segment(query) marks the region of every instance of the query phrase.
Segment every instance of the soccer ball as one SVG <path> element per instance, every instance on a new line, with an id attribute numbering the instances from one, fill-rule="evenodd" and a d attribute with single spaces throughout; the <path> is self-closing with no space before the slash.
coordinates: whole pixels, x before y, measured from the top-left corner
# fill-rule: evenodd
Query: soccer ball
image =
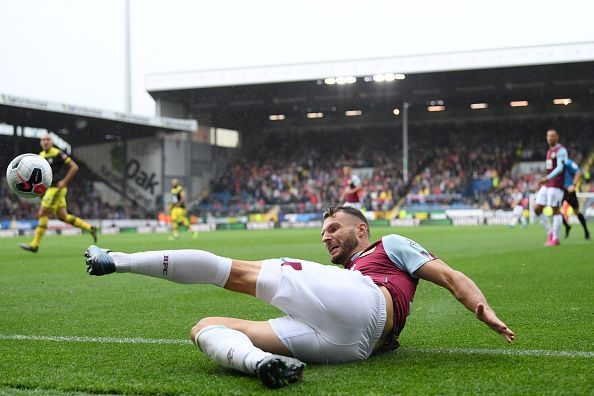
<path id="1" fill-rule="evenodd" d="M 43 195 L 50 186 L 52 181 L 52 170 L 47 160 L 40 156 L 35 154 L 27 153 L 18 156 L 11 161 L 7 168 L 6 175 L 7 182 L 11 190 L 18 195 L 27 198 L 35 198 Z"/>

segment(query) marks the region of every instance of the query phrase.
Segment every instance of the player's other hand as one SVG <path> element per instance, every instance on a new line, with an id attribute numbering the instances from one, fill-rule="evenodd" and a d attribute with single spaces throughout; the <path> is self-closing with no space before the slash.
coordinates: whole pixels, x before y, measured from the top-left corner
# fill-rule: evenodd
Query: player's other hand
<path id="1" fill-rule="evenodd" d="M 571 185 L 567 187 L 567 191 L 570 193 L 573 193 L 575 190 L 575 185 Z"/>
<path id="2" fill-rule="evenodd" d="M 62 180 L 61 180 L 57 182 L 56 187 L 59 189 L 65 188 L 67 185 L 67 183 Z"/>
<path id="3" fill-rule="evenodd" d="M 506 324 L 500 320 L 492 309 L 485 307 L 485 304 L 479 303 L 476 309 L 476 315 L 477 319 L 481 320 L 486 324 L 493 330 L 500 334 L 505 338 L 507 342 L 511 342 L 515 339 L 515 335 L 512 330 L 508 328 Z"/>

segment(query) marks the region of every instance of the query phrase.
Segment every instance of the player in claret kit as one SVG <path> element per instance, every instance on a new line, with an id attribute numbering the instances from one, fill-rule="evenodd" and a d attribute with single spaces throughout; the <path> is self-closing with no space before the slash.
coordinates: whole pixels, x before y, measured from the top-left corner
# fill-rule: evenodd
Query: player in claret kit
<path id="1" fill-rule="evenodd" d="M 559 134 L 554 128 L 547 131 L 546 137 L 549 148 L 546 155 L 546 171 L 547 175 L 540 180 L 541 186 L 536 197 L 536 204 L 534 208 L 535 214 L 539 217 L 547 232 L 547 239 L 546 246 L 554 246 L 559 245 L 559 234 L 563 221 L 560 209 L 564 193 L 565 164 L 568 158 L 567 150 L 559 142 Z M 542 213 L 545 206 L 550 206 L 553 211 L 553 217 L 552 226 L 547 216 Z"/>
<path id="2" fill-rule="evenodd" d="M 222 366 L 260 377 L 265 385 L 274 388 L 300 381 L 305 363 L 339 363 L 365 360 L 373 354 L 395 350 L 399 345 L 398 339 L 407 319 L 419 279 L 425 279 L 447 289 L 479 319 L 510 343 L 515 335 L 498 317 L 474 282 L 462 273 L 451 268 L 414 241 L 395 234 L 385 236 L 374 243 L 369 242 L 369 225 L 364 215 L 354 207 L 329 207 L 324 214 L 321 239 L 330 256 L 331 262 L 345 268 L 290 258 L 246 261 L 220 257 L 202 250 L 155 251 L 130 254 L 113 252 L 92 246 L 85 253 L 88 274 L 103 275 L 115 272 L 128 272 L 156 277 L 187 284 L 199 283 L 213 284 L 266 301 L 287 314 L 264 322 L 222 317 L 202 318 L 191 330 L 190 337 L 197 347 Z"/>
<path id="3" fill-rule="evenodd" d="M 352 173 L 352 168 L 348 166 L 343 166 L 342 170 L 343 176 L 343 189 L 341 193 L 340 200 L 344 206 L 348 206 L 353 207 L 357 209 L 361 209 L 361 203 L 364 192 L 363 188 L 363 184 L 361 178 L 357 175 Z"/>
<path id="4" fill-rule="evenodd" d="M 41 204 L 38 215 L 38 224 L 36 228 L 33 240 L 28 244 L 22 244 L 18 245 L 23 249 L 35 253 L 38 251 L 41 240 L 46 230 L 49 217 L 52 213 L 60 220 L 90 233 L 96 244 L 97 238 L 98 228 L 67 212 L 67 205 L 66 201 L 67 187 L 70 182 L 79 169 L 77 164 L 64 152 L 54 146 L 52 138 L 50 134 L 45 134 L 40 138 L 40 143 L 42 150 L 39 155 L 47 160 L 51 167 L 53 176 L 51 187 L 47 189 L 41 200 Z"/>

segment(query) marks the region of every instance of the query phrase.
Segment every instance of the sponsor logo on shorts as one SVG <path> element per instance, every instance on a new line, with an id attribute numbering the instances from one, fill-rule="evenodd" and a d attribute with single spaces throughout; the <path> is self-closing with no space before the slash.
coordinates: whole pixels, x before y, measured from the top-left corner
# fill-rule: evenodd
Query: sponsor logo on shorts
<path id="1" fill-rule="evenodd" d="M 167 275 L 168 271 L 169 261 L 169 257 L 168 255 L 164 255 L 163 262 L 163 275 Z"/>
<path id="2" fill-rule="evenodd" d="M 302 264 L 299 262 L 290 262 L 286 261 L 288 262 L 284 262 L 280 265 L 284 266 L 287 265 L 292 267 L 293 269 L 298 271 L 301 270 L 302 270 Z"/>

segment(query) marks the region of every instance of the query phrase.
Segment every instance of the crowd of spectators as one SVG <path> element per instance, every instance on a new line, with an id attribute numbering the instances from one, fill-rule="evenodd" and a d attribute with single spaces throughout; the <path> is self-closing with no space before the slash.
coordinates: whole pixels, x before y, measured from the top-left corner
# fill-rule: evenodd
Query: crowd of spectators
<path id="1" fill-rule="evenodd" d="M 561 142 L 568 150 L 572 159 L 581 164 L 584 158 L 593 149 L 592 140 L 594 136 L 592 124 L 585 120 L 577 119 L 560 119 L 553 122 L 516 121 L 469 124 L 462 126 L 444 125 L 444 133 L 434 132 L 434 136 L 441 136 L 441 141 L 435 149 L 434 159 L 415 176 L 405 200 L 408 204 L 421 203 L 433 203 L 449 205 L 453 203 L 460 203 L 468 206 L 495 209 L 511 209 L 513 192 L 519 191 L 526 195 L 539 189 L 535 175 L 512 174 L 514 165 L 522 161 L 543 161 L 545 152 L 548 148 L 545 138 L 547 129 L 554 125 L 561 134 Z"/>
<path id="2" fill-rule="evenodd" d="M 444 123 L 431 126 L 411 124 L 409 138 L 409 181 L 405 183 L 403 175 L 401 134 L 394 130 L 343 133 L 339 132 L 266 133 L 242 147 L 240 155 L 211 183 L 208 193 L 195 200 L 189 196 L 190 212 L 200 216 L 228 216 L 264 212 L 277 204 L 283 212 L 299 213 L 319 211 L 324 205 L 338 202 L 344 186 L 342 166 L 350 166 L 362 177 L 364 192 L 362 204 L 368 210 L 388 210 L 398 203 L 406 206 L 425 205 L 456 205 L 497 209 L 510 209 L 514 192 L 532 193 L 537 189 L 536 176 L 513 174 L 514 165 L 521 161 L 543 161 L 547 147 L 545 137 L 547 128 L 555 124 L 561 135 L 561 143 L 567 147 L 570 157 L 579 163 L 592 152 L 594 137 L 592 122 L 586 119 L 564 118 L 550 121 L 499 121 L 475 123 Z M 70 212 L 87 219 L 113 219 L 136 218 L 144 216 L 133 205 L 115 206 L 103 201 L 95 190 L 92 175 L 82 177 L 80 173 L 69 186 L 68 208 Z M 0 219 L 32 219 L 36 217 L 39 201 L 25 201 L 11 194 L 3 179 L 0 184 Z"/>
<path id="3" fill-rule="evenodd" d="M 279 205 L 290 213 L 318 210 L 321 206 L 338 201 L 343 185 L 341 166 L 346 165 L 356 168 L 371 168 L 363 180 L 365 195 L 362 203 L 365 208 L 373 210 L 387 210 L 400 202 L 409 206 L 432 204 L 439 206 L 457 205 L 476 208 L 511 209 L 513 192 L 518 190 L 526 194 L 537 190 L 535 175 L 511 176 L 514 165 L 521 161 L 542 161 L 547 148 L 545 137 L 547 128 L 554 126 L 561 132 L 561 143 L 568 148 L 571 158 L 579 162 L 592 150 L 593 126 L 589 120 L 563 118 L 549 121 L 499 121 L 461 124 L 453 123 L 410 128 L 410 184 L 403 181 L 400 137 L 398 133 L 375 133 L 373 137 L 350 134 L 296 135 L 291 137 L 265 136 L 257 149 L 246 152 L 236 163 L 231 164 L 213 184 L 209 195 L 194 209 L 222 214 L 261 212 L 272 205 Z M 315 142 L 315 146 L 305 142 Z"/>
<path id="4" fill-rule="evenodd" d="M 211 183 L 210 194 L 198 204 L 197 210 L 230 215 L 264 210 L 273 205 L 279 205 L 287 212 L 309 212 L 319 210 L 322 206 L 332 202 L 338 202 L 344 186 L 344 179 L 341 170 L 344 165 L 361 171 L 365 190 L 364 205 L 376 209 L 387 209 L 394 205 L 396 196 L 402 195 L 406 187 L 403 177 L 401 136 L 393 130 L 366 134 L 312 133 L 287 136 L 270 135 L 263 138 L 258 146 L 244 150 L 243 155 L 228 166 L 222 174 Z M 415 171 L 425 160 L 425 139 L 411 140 L 411 168 Z"/>

